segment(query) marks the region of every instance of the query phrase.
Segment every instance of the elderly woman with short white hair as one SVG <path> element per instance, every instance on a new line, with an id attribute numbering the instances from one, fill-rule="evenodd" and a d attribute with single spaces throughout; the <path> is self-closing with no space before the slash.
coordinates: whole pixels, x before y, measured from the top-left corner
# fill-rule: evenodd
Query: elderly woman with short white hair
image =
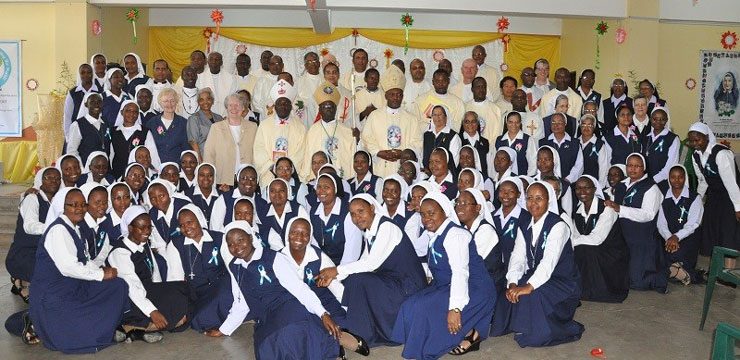
<path id="1" fill-rule="evenodd" d="M 157 152 L 162 163 L 167 162 L 174 162 L 178 164 L 181 152 L 192 149 L 188 142 L 187 129 L 187 119 L 180 116 L 175 113 L 178 100 L 177 92 L 173 89 L 169 88 L 165 88 L 160 91 L 157 97 L 157 101 L 164 112 L 149 120 L 146 125 L 153 137 Z"/>
<path id="2" fill-rule="evenodd" d="M 225 98 L 226 115 L 225 120 L 213 124 L 210 129 L 205 144 L 203 152 L 203 160 L 215 166 L 218 177 L 215 181 L 221 191 L 228 191 L 234 184 L 235 171 L 240 164 L 251 164 L 253 160 L 253 145 L 257 130 L 257 126 L 254 122 L 244 120 L 243 116 L 244 106 L 239 96 L 234 93 Z"/>

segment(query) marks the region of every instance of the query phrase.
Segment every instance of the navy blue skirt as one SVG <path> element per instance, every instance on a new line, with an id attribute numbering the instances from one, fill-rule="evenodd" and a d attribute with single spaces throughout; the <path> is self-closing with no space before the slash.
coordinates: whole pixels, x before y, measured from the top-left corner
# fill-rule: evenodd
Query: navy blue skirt
<path id="1" fill-rule="evenodd" d="M 226 319 L 233 303 L 233 297 L 231 289 L 231 282 L 230 277 L 226 276 L 220 279 L 218 284 L 214 284 L 200 291 L 195 291 L 193 302 L 193 313 L 191 317 L 191 327 L 198 332 L 204 332 L 211 329 L 218 329 Z"/>

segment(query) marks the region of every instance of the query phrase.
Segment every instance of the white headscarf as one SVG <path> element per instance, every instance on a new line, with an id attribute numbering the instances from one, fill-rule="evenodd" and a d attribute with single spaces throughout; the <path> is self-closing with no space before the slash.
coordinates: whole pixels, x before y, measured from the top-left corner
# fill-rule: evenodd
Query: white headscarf
<path id="1" fill-rule="evenodd" d="M 104 90 L 110 90 L 111 88 L 110 78 L 114 72 L 119 71 L 125 76 L 124 71 L 117 67 L 113 67 L 115 68 L 108 69 L 106 72 L 105 79 Z"/>
<path id="2" fill-rule="evenodd" d="M 122 177 L 122 179 L 125 179 L 132 167 L 138 166 L 142 168 L 144 172 L 144 176 L 148 179 L 147 175 L 147 171 L 142 164 L 135 162 L 130 162 L 127 166 Z"/>
<path id="3" fill-rule="evenodd" d="M 503 146 L 505 147 L 500 147 L 495 153 L 502 152 L 502 151 L 506 153 L 510 159 L 511 164 L 505 173 L 512 173 L 516 174 L 517 172 L 518 167 L 517 162 L 517 154 L 515 150 L 507 146 Z"/>
<path id="4" fill-rule="evenodd" d="M 123 115 L 124 109 L 128 104 L 132 104 L 136 105 L 137 109 L 137 120 L 135 121 L 135 125 L 137 124 L 141 126 L 141 117 L 138 104 L 135 101 L 128 99 L 122 102 L 119 113 L 117 115 L 114 126 L 117 127 L 122 127 L 124 122 Z"/>
<path id="5" fill-rule="evenodd" d="M 655 112 L 659 110 L 665 112 L 667 121 L 665 127 L 668 131 L 672 131 L 671 121 L 670 117 L 670 113 L 667 107 L 663 107 L 659 106 L 656 105 L 650 114 L 651 124 L 651 129 L 652 127 L 652 116 Z"/>
<path id="6" fill-rule="evenodd" d="M 460 225 L 459 219 L 457 216 L 451 201 L 442 193 L 438 191 L 433 191 L 427 193 L 421 201 L 421 203 L 427 200 L 431 200 L 436 202 L 442 209 L 448 219 L 458 225 Z"/>
<path id="7" fill-rule="evenodd" d="M 93 73 L 94 71 L 94 61 L 95 57 L 102 56 L 105 60 L 107 65 L 107 58 L 104 54 L 100 53 L 96 53 L 91 56 L 89 64 L 93 67 Z M 94 74 L 93 74 L 94 76 L 96 75 Z"/>
<path id="8" fill-rule="evenodd" d="M 195 205 L 191 203 L 189 203 L 181 208 L 178 212 L 177 214 L 178 218 L 179 216 L 182 212 L 182 211 L 187 210 L 191 211 L 195 216 L 198 222 L 199 222 L 199 226 L 203 229 L 207 229 L 208 227 L 208 223 L 201 209 Z"/>
<path id="9" fill-rule="evenodd" d="M 274 182 L 279 181 L 283 182 L 286 187 L 287 195 L 287 202 L 290 202 L 293 198 L 292 189 L 288 182 L 285 180 L 281 178 L 274 178 L 268 185 L 265 189 L 267 202 L 271 204 L 271 202 L 269 198 L 269 192 L 270 187 Z"/>
<path id="10" fill-rule="evenodd" d="M 431 115 L 433 112 L 434 108 L 439 107 L 443 108 L 445 114 L 447 119 L 445 127 L 439 133 L 450 133 L 452 124 L 451 115 L 449 109 L 446 105 L 442 104 L 437 104 L 432 107 Z M 431 117 L 430 119 L 426 131 L 435 132 L 435 126 Z"/>
<path id="11" fill-rule="evenodd" d="M 82 171 L 82 164 L 81 160 L 79 156 L 74 154 L 69 153 L 61 156 L 57 159 L 55 163 L 55 167 L 60 171 L 60 174 L 62 174 L 62 170 L 61 165 L 64 160 L 69 157 L 75 158 L 77 161 Z"/>
<path id="12" fill-rule="evenodd" d="M 461 148 L 458 155 L 459 157 L 465 147 L 471 149 L 474 155 L 475 169 L 479 171 L 480 172 L 482 172 L 482 165 L 479 153 L 478 152 L 473 146 L 468 144 L 461 147 Z"/>
<path id="13" fill-rule="evenodd" d="M 93 151 L 93 152 L 89 154 L 86 162 L 85 167 L 82 171 L 83 174 L 87 174 L 91 173 L 91 170 L 92 162 L 96 157 L 101 156 L 102 156 L 108 161 L 109 159 L 107 154 L 101 151 Z"/>
<path id="14" fill-rule="evenodd" d="M 251 164 L 247 163 L 242 163 L 244 164 L 240 164 L 237 168 L 237 170 L 235 173 L 235 180 L 238 184 L 238 179 L 241 172 L 248 168 L 250 168 L 254 170 L 257 175 L 257 183 L 259 183 L 259 174 L 255 166 Z"/>
<path id="15" fill-rule="evenodd" d="M 86 183 L 79 187 L 79 188 L 82 192 L 85 199 L 87 202 L 89 199 L 90 193 L 91 193 L 93 189 L 100 187 L 107 191 L 106 187 L 98 183 L 90 182 L 91 183 Z"/>
<path id="16" fill-rule="evenodd" d="M 35 174 L 34 179 L 33 185 L 32 187 L 37 190 L 42 191 L 41 187 L 43 183 L 43 177 L 45 172 L 50 169 L 55 169 L 60 172 L 60 177 L 61 175 L 61 171 L 56 167 L 48 166 L 41 169 Z"/>
<path id="17" fill-rule="evenodd" d="M 59 190 L 52 199 L 50 205 L 46 218 L 44 232 L 64 213 L 64 208 L 66 200 L 66 197 L 70 191 L 79 191 L 79 188 L 68 187 Z"/>
<path id="18" fill-rule="evenodd" d="M 224 234 L 224 241 L 225 241 L 227 234 L 232 230 L 236 229 L 240 229 L 244 231 L 249 235 L 254 235 L 254 232 L 252 226 L 247 222 L 243 220 L 238 220 L 236 221 L 230 222 L 229 224 L 225 226 L 223 234 Z"/>
<path id="19" fill-rule="evenodd" d="M 137 162 L 135 158 L 136 156 L 136 152 L 141 148 L 142 148 L 146 149 L 149 153 L 151 159 L 151 152 L 146 146 L 142 144 L 143 145 L 138 145 L 136 146 L 129 152 L 128 163 L 135 163 Z M 148 169 L 145 169 L 145 173 L 146 171 Z"/>
<path id="20" fill-rule="evenodd" d="M 311 222 L 309 218 L 302 214 L 300 214 L 288 220 L 285 228 L 286 229 L 286 234 L 285 243 L 288 244 L 290 239 L 288 238 L 292 224 L 296 221 L 300 219 L 304 220 L 308 223 L 309 227 L 309 232 L 310 236 L 308 246 L 309 248 L 313 243 L 317 243 L 313 235 L 313 227 Z M 285 245 L 288 246 L 290 245 Z"/>
<path id="21" fill-rule="evenodd" d="M 175 189 L 173 184 L 169 181 L 161 178 L 157 178 L 149 183 L 146 190 L 143 195 L 145 204 L 151 205 L 149 197 L 149 191 L 154 185 L 159 184 L 165 187 L 170 199 L 170 206 L 173 205 Z"/>
<path id="22" fill-rule="evenodd" d="M 137 54 L 133 53 L 126 53 L 122 58 L 125 64 L 125 58 L 130 55 L 134 57 L 135 58 L 137 62 L 138 74 L 145 75 L 145 71 L 142 63 L 140 58 Z M 126 76 L 129 74 L 123 74 Z"/>
<path id="23" fill-rule="evenodd" d="M 236 198 L 232 206 L 232 214 L 231 221 L 238 221 L 236 220 L 235 219 L 235 208 L 237 204 L 238 203 L 242 200 L 246 200 L 251 204 L 253 213 L 253 219 L 251 226 L 254 228 L 258 222 L 257 212 L 255 204 L 253 200 L 249 197 L 243 196 L 239 196 L 241 197 Z M 239 221 L 243 221 L 245 220 L 241 220 Z"/>
<path id="24" fill-rule="evenodd" d="M 544 148 L 546 148 L 550 150 L 552 154 L 553 158 L 553 172 L 556 177 L 560 178 L 562 177 L 560 165 L 560 157 L 558 152 L 552 147 L 548 145 L 544 145 L 539 147 L 537 153 Z M 535 177 L 540 178 L 541 177 L 541 173 L 539 169 L 537 169 Z"/>
<path id="25" fill-rule="evenodd" d="M 416 161 L 411 160 L 407 160 L 403 162 L 408 162 L 412 164 L 416 171 L 416 175 L 414 180 L 413 178 L 412 184 L 416 183 L 423 180 L 424 175 L 422 171 L 421 170 L 421 165 Z"/>
<path id="26" fill-rule="evenodd" d="M 91 91 L 91 92 L 86 93 L 83 97 L 80 108 L 78 114 L 79 118 L 84 117 L 89 114 L 89 110 L 86 104 L 89 97 L 94 96 L 98 96 L 101 100 L 103 99 L 102 95 L 96 92 Z M 99 120 L 102 114 L 102 113 L 102 111 L 100 115 L 97 116 Z"/>
<path id="27" fill-rule="evenodd" d="M 130 198 L 133 200 L 133 196 L 132 191 L 130 187 L 127 183 L 120 181 L 114 183 L 107 187 L 108 197 L 108 211 L 114 211 L 113 208 L 113 203 L 112 192 L 115 186 L 121 185 L 125 186 L 129 193 Z"/>
<path id="28" fill-rule="evenodd" d="M 84 63 L 79 65 L 76 74 L 76 85 L 77 87 L 82 86 L 82 81 L 80 73 L 80 69 L 81 69 L 83 65 L 87 65 L 91 67 L 92 68 L 93 66 L 90 64 Z M 93 73 L 92 86 L 95 86 L 94 80 L 95 74 L 94 72 L 94 68 L 92 70 Z"/>
<path id="29" fill-rule="evenodd" d="M 411 194 L 412 193 L 414 188 L 417 187 L 421 187 L 425 189 L 427 193 L 428 194 L 432 192 L 440 192 L 439 188 L 440 187 L 435 184 L 429 181 L 425 180 L 426 181 L 421 181 L 410 186 L 409 190 L 409 194 Z"/>
<path id="30" fill-rule="evenodd" d="M 143 206 L 139 205 L 133 205 L 125 210 L 121 218 L 121 224 L 119 225 L 121 232 L 122 237 L 128 237 L 129 234 L 128 227 L 137 217 L 143 214 L 147 214 L 146 210 Z"/>
<path id="31" fill-rule="evenodd" d="M 409 187 L 406 183 L 404 179 L 399 175 L 394 173 L 384 178 L 382 182 L 381 195 L 382 197 L 382 190 L 385 186 L 385 183 L 389 180 L 394 180 L 399 183 L 400 187 L 400 199 L 402 202 L 407 198 L 409 191 Z"/>
<path id="32" fill-rule="evenodd" d="M 502 180 L 498 183 L 497 188 L 501 186 L 502 183 L 509 182 L 514 184 L 520 193 L 517 203 L 521 208 L 526 208 L 526 193 L 522 182 L 520 177 L 510 177 Z"/>
<path id="33" fill-rule="evenodd" d="M 389 215 L 384 207 L 382 207 L 375 197 L 370 195 L 366 193 L 360 193 L 362 194 L 357 194 L 351 197 L 350 203 L 356 199 L 361 199 L 365 201 L 374 207 L 375 216 L 379 215 L 389 217 Z"/>
<path id="34" fill-rule="evenodd" d="M 689 132 L 695 131 L 708 136 L 708 144 L 707 149 L 710 149 L 713 145 L 717 143 L 716 137 L 707 124 L 700 122 L 694 122 L 689 129 Z"/>
<path id="35" fill-rule="evenodd" d="M 526 181 L 528 185 L 526 186 L 528 186 L 534 182 L 535 181 L 532 177 L 525 175 L 519 175 L 518 177 L 522 183 L 522 187 L 524 187 L 524 181 Z M 522 191 L 523 193 L 525 192 L 523 191 Z"/>
<path id="36" fill-rule="evenodd" d="M 669 175 L 674 168 L 679 168 L 683 170 L 685 178 L 684 185 L 681 193 L 685 193 L 690 194 L 690 191 L 688 177 L 688 173 L 686 169 L 683 165 L 679 164 L 674 164 L 676 165 L 671 166 L 669 170 Z M 672 191 L 669 184 L 668 189 L 664 195 L 671 193 L 672 195 Z"/>
<path id="37" fill-rule="evenodd" d="M 212 193 L 217 194 L 217 190 L 216 183 L 215 179 L 217 179 L 215 166 L 213 164 L 206 162 L 204 162 L 195 167 L 195 183 L 198 187 L 199 186 L 198 181 L 198 176 L 200 169 L 204 166 L 209 166 L 213 171 L 213 176 L 214 180 L 212 186 L 211 185 Z"/>
<path id="38" fill-rule="evenodd" d="M 492 213 L 494 209 L 492 207 L 491 203 L 485 200 L 483 193 L 479 189 L 470 188 L 465 190 L 465 191 L 470 193 L 474 198 L 477 204 L 481 206 L 481 209 L 477 217 L 477 219 L 481 218 L 485 219 L 488 223 L 492 225 L 494 224 L 493 219 Z"/>
<path id="39" fill-rule="evenodd" d="M 603 192 L 597 179 L 590 175 L 585 174 L 581 176 L 580 175 L 579 179 L 584 178 L 590 180 L 595 188 L 595 191 L 594 196 L 602 200 L 606 200 Z"/>
<path id="40" fill-rule="evenodd" d="M 483 191 L 485 190 L 483 181 L 483 177 L 481 173 L 481 172 L 476 169 L 468 168 L 461 170 L 459 175 L 458 176 L 458 185 L 460 180 L 459 179 L 463 172 L 470 172 L 474 177 L 474 181 L 473 188 Z"/>
<path id="41" fill-rule="evenodd" d="M 143 89 L 145 89 L 149 91 L 152 95 L 153 97 L 153 90 L 148 85 L 144 84 L 140 84 L 135 87 L 134 99 L 132 100 L 137 101 L 138 97 L 138 93 Z M 156 101 L 156 99 L 152 99 L 152 101 Z"/>
<path id="42" fill-rule="evenodd" d="M 527 191 L 535 184 L 539 184 L 543 185 L 546 189 L 548 194 L 548 211 L 557 215 L 559 215 L 558 199 L 555 192 L 554 188 L 548 183 L 544 181 L 537 181 L 527 187 Z"/>

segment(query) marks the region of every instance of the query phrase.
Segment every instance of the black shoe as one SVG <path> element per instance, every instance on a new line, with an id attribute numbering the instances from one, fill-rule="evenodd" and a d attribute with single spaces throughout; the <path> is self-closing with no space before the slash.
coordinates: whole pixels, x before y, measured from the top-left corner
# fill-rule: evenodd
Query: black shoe
<path id="1" fill-rule="evenodd" d="M 370 349 L 366 341 L 361 337 L 352 333 L 346 329 L 342 329 L 342 331 L 347 333 L 355 338 L 358 343 L 357 349 L 353 351 L 363 356 L 369 356 L 370 353 Z"/>
<path id="2" fill-rule="evenodd" d="M 478 351 L 480 348 L 480 344 L 482 341 L 481 337 L 475 329 L 471 334 L 462 340 L 467 341 L 471 344 L 467 348 L 463 348 L 459 345 L 452 349 L 448 354 L 453 355 L 463 355 L 469 352 Z M 478 339 L 475 339 L 475 337 L 478 334 Z"/>
<path id="3" fill-rule="evenodd" d="M 343 348 L 340 344 L 339 349 L 339 354 L 338 359 L 343 360 L 347 360 L 345 353 L 344 346 Z"/>
<path id="4" fill-rule="evenodd" d="M 127 333 L 127 337 L 126 342 L 128 343 L 139 340 L 142 340 L 148 343 L 153 343 L 161 341 L 163 338 L 163 334 L 160 332 L 146 332 L 143 330 L 138 329 L 136 330 L 132 330 Z"/>
<path id="5" fill-rule="evenodd" d="M 23 330 L 21 336 L 23 342 L 28 345 L 34 345 L 40 343 L 40 340 L 35 333 L 35 331 L 28 312 L 24 312 L 22 317 L 24 325 Z"/>
<path id="6" fill-rule="evenodd" d="M 737 286 L 735 283 L 729 282 L 726 281 L 718 278 L 717 280 L 716 280 L 718 284 L 729 287 L 734 289 L 738 287 Z"/>

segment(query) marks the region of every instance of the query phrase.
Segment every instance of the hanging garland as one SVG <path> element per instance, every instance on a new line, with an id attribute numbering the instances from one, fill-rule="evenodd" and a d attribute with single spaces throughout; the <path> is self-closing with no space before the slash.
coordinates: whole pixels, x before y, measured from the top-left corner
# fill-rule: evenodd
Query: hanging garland
<path id="1" fill-rule="evenodd" d="M 499 33 L 503 32 L 507 30 L 510 24 L 510 22 L 508 18 L 503 16 L 502 17 L 498 19 L 497 24 L 498 31 Z"/>
<path id="2" fill-rule="evenodd" d="M 223 13 L 220 9 L 215 9 L 211 11 L 210 17 L 215 24 L 216 24 L 215 36 L 215 40 L 218 40 L 219 35 L 220 31 L 220 27 L 223 21 L 224 17 Z"/>
<path id="3" fill-rule="evenodd" d="M 357 39 L 359 35 L 359 30 L 357 28 L 353 28 L 352 32 L 352 36 L 354 41 L 354 46 L 357 47 Z"/>
<path id="4" fill-rule="evenodd" d="M 405 39 L 404 54 L 407 54 L 409 46 L 409 31 L 412 25 L 414 20 L 412 16 L 408 13 L 407 13 L 401 16 L 401 23 L 405 30 Z"/>
<path id="5" fill-rule="evenodd" d="M 132 24 L 133 32 L 133 43 L 136 44 L 138 39 L 136 29 L 136 21 L 138 20 L 139 16 L 139 9 L 137 8 L 131 8 L 127 11 L 126 16 L 126 20 L 130 22 Z"/>
<path id="6" fill-rule="evenodd" d="M 213 33 L 212 29 L 210 27 L 206 27 L 203 31 L 202 34 L 206 41 L 207 49 L 207 53 L 210 53 L 210 40 Z"/>
<path id="7" fill-rule="evenodd" d="M 597 25 L 595 29 L 597 33 L 596 40 L 596 54 L 595 63 L 594 67 L 597 69 L 600 69 L 600 49 L 599 45 L 600 39 L 603 35 L 607 33 L 608 29 L 608 25 L 606 22 L 602 21 L 597 24 Z"/>
<path id="8" fill-rule="evenodd" d="M 723 48 L 728 50 L 732 49 L 736 46 L 738 41 L 737 34 L 734 32 L 726 31 L 726 32 L 722 34 L 721 41 Z"/>

